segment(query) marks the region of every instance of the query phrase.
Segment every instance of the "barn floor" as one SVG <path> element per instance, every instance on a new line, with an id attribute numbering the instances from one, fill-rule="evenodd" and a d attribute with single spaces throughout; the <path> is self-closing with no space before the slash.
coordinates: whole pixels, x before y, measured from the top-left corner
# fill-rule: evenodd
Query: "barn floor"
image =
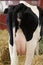
<path id="1" fill-rule="evenodd" d="M 9 54 L 8 50 L 9 52 L 8 47 L 8 42 L 7 41 L 8 37 L 8 33 L 5 29 L 4 31 L 0 30 L 0 65 L 10 65 L 10 59 Z M 35 55 L 33 59 L 32 65 L 43 65 L 43 53 L 42 55 L 38 55 L 38 56 Z M 22 55 L 21 57 L 19 54 L 18 58 L 19 56 L 19 64 L 17 65 L 24 65 L 25 58 L 26 57 Z M 6 52 L 7 52 L 7 53 L 6 54 Z"/>

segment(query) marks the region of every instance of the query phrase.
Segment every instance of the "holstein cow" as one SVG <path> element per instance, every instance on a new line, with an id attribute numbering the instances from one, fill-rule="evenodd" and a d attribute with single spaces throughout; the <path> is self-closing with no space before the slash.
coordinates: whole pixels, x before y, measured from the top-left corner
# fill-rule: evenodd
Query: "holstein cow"
<path id="1" fill-rule="evenodd" d="M 8 8 L 5 8 L 4 13 L 7 14 L 8 12 Z"/>
<path id="2" fill-rule="evenodd" d="M 22 54 L 26 54 L 26 58 L 25 63 L 24 65 L 31 65 L 34 54 L 35 49 L 40 38 L 40 33 L 41 25 L 40 27 L 38 23 L 39 21 L 37 15 L 36 13 L 35 15 L 35 11 L 33 12 L 32 8 L 29 7 L 29 4 L 23 1 L 24 2 L 19 3 L 18 5 L 12 6 L 9 7 L 7 17 L 7 23 L 9 34 L 9 43 L 8 41 L 9 45 L 10 57 L 11 61 L 11 65 L 17 65 L 18 63 L 18 59 L 17 52 L 22 55 Z M 34 7 L 36 6 L 32 6 Z M 34 9 L 35 8 L 33 8 L 33 9 Z"/>

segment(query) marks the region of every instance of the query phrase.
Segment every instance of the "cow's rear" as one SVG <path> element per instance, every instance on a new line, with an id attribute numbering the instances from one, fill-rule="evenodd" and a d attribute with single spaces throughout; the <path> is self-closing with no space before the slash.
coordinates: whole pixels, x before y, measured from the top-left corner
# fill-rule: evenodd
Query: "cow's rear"
<path id="1" fill-rule="evenodd" d="M 31 9 L 31 8 L 26 5 L 28 3 L 23 4 L 25 3 L 20 3 L 22 4 L 17 4 L 19 5 L 9 7 L 7 19 L 7 22 L 9 34 L 9 48 L 11 61 L 11 65 L 15 65 L 13 64 L 17 65 L 18 61 L 17 52 L 17 50 L 19 54 L 24 54 L 25 52 L 26 56 L 25 65 L 31 65 L 34 54 L 35 49 L 37 45 L 38 41 L 40 38 L 40 33 L 41 25 L 40 27 L 38 23 L 39 21 L 37 16 Z"/>

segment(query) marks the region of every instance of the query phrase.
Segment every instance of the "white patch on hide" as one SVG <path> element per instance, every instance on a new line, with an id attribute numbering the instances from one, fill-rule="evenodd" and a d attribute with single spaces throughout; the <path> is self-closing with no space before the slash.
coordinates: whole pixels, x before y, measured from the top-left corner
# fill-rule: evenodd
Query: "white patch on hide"
<path id="1" fill-rule="evenodd" d="M 28 7 L 32 8 L 31 9 L 38 17 L 39 19 L 39 12 L 37 8 L 37 6 L 36 6 L 31 5 L 25 1 L 21 1 L 18 3 L 22 3 Z"/>

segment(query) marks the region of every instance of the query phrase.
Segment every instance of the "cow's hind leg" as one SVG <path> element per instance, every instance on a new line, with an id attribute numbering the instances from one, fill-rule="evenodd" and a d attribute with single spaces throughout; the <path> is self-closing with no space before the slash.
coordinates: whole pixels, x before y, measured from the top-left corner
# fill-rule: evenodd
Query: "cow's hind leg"
<path id="1" fill-rule="evenodd" d="M 34 55 L 35 49 L 37 45 L 37 43 L 39 39 L 40 35 L 39 37 L 40 31 L 39 33 L 39 28 L 38 26 L 35 32 L 34 31 L 33 37 L 31 41 L 27 42 L 27 47 L 26 58 L 25 65 L 31 65 Z"/>
<path id="2" fill-rule="evenodd" d="M 11 46 L 10 42 L 9 45 L 9 49 L 10 57 L 11 65 L 17 65 L 18 63 L 18 59 L 16 49 L 16 45 L 14 43 L 14 46 Z"/>
<path id="3" fill-rule="evenodd" d="M 10 36 L 9 39 L 8 43 L 9 45 L 9 51 L 10 55 L 11 65 L 17 65 L 18 64 L 18 60 L 16 48 L 15 39 L 15 29 L 13 29 L 13 37 L 14 41 L 13 42 L 13 47 L 10 43 Z"/>
<path id="4" fill-rule="evenodd" d="M 11 65 L 17 65 L 18 63 L 18 59 L 17 54 L 16 47 L 15 43 L 12 47 L 10 43 L 9 42 L 9 49 L 10 57 Z"/>
<path id="5" fill-rule="evenodd" d="M 15 40 L 15 28 L 13 28 L 13 44 L 14 42 L 13 47 L 13 52 L 11 60 L 11 65 L 18 65 L 18 59 L 16 47 Z"/>
<path id="6" fill-rule="evenodd" d="M 35 43 L 32 41 L 31 43 L 27 43 L 27 47 L 26 58 L 25 65 L 31 65 L 33 57 L 34 57 L 34 52 L 37 45 L 37 43 Z"/>
<path id="7" fill-rule="evenodd" d="M 13 52 L 11 60 L 11 65 L 18 65 L 18 58 L 16 49 L 16 45 L 14 44 L 13 48 Z"/>

